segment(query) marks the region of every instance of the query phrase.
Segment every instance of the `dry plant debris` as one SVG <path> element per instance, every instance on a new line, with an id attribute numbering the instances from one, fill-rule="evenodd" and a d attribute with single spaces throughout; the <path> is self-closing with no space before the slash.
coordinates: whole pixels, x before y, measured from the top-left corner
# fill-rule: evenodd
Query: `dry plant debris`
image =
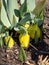
<path id="1" fill-rule="evenodd" d="M 38 65 L 49 65 L 49 60 L 47 55 L 43 60 L 43 55 L 42 55 L 37 58 L 39 58 L 38 61 Z"/>

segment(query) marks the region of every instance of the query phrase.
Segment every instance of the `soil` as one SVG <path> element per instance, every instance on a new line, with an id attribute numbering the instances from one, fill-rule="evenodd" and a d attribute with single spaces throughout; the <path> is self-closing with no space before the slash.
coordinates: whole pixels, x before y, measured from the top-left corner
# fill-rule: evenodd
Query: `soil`
<path id="1" fill-rule="evenodd" d="M 18 55 L 19 54 L 19 51 L 20 50 L 18 45 L 16 41 L 14 47 L 10 49 L 7 49 L 5 47 L 0 48 L 0 65 L 39 65 L 37 63 L 38 62 L 38 57 L 39 55 L 43 55 L 43 58 L 45 58 L 48 55 L 49 56 L 49 4 L 46 4 L 46 6 L 45 6 L 45 10 L 44 10 L 45 12 L 44 12 L 44 16 L 45 16 L 43 27 L 45 28 L 44 33 L 43 33 L 43 38 L 39 41 L 38 44 L 33 44 L 33 42 L 31 40 L 32 46 L 30 46 L 28 49 L 25 49 L 27 55 L 27 58 L 26 61 L 23 63 L 19 60 Z M 48 0 L 47 0 L 48 1 Z M 48 2 L 47 3 L 48 3 Z M 49 57 L 48 57 L 49 58 Z"/>

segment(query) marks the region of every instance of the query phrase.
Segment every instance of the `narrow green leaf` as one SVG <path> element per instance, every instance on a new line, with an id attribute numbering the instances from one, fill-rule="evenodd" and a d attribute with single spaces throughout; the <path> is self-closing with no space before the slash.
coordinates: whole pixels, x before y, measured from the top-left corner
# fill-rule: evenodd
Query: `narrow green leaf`
<path id="1" fill-rule="evenodd" d="M 0 37 L 0 47 L 2 47 L 4 43 L 3 44 L 3 39 L 4 38 Z"/>
<path id="2" fill-rule="evenodd" d="M 27 60 L 26 59 L 26 54 L 24 50 L 25 49 L 21 47 L 23 56 L 23 61 Z"/>
<path id="3" fill-rule="evenodd" d="M 35 8 L 32 13 L 39 17 L 39 16 L 43 10 L 45 5 L 46 0 L 43 0 L 39 3 L 38 4 Z"/>
<path id="4" fill-rule="evenodd" d="M 3 2 L 2 0 L 1 0 L 2 2 L 1 14 L 1 20 L 5 27 L 6 26 L 8 29 L 11 25 L 8 19 L 7 13 L 4 7 Z"/>
<path id="5" fill-rule="evenodd" d="M 8 30 L 6 26 L 3 26 L 5 25 L 1 22 L 3 21 L 0 21 L 0 33 L 4 33 L 7 29 Z"/>
<path id="6" fill-rule="evenodd" d="M 19 57 L 20 61 L 24 62 L 23 59 L 21 48 L 19 52 Z"/>
<path id="7" fill-rule="evenodd" d="M 2 25 L 0 23 L 0 34 L 2 30 Z"/>
<path id="8" fill-rule="evenodd" d="M 35 0 L 27 0 L 27 13 L 29 10 L 29 12 L 33 11 L 34 7 L 35 9 L 36 3 L 35 5 Z M 20 0 L 20 3 L 23 4 L 25 0 Z"/>
<path id="9" fill-rule="evenodd" d="M 0 20 L 0 33 L 4 32 L 5 29 L 3 28 L 5 28 L 3 24 L 2 25 Z"/>
<path id="10" fill-rule="evenodd" d="M 0 1 L 0 21 L 1 19 L 1 0 Z"/>
<path id="11" fill-rule="evenodd" d="M 25 0 L 23 4 L 22 4 L 20 8 L 20 12 L 21 16 L 27 11 L 27 0 Z"/>
<path id="12" fill-rule="evenodd" d="M 0 9 L 1 7 L 1 0 L 0 1 Z"/>
<path id="13" fill-rule="evenodd" d="M 20 46 L 19 57 L 19 58 L 22 62 L 23 63 L 26 59 L 26 54 L 23 48 L 21 47 Z"/>
<path id="14" fill-rule="evenodd" d="M 7 11 L 7 5 L 5 0 L 3 0 L 3 4 L 6 11 Z"/>

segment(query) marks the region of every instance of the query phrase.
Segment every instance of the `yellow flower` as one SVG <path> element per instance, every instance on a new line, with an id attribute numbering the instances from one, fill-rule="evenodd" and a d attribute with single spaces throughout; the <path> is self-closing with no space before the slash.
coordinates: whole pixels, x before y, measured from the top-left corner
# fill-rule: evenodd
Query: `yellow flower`
<path id="1" fill-rule="evenodd" d="M 31 25 L 28 29 L 28 32 L 31 38 L 33 39 L 37 36 L 37 38 L 40 38 L 41 36 L 41 31 L 37 24 L 33 24 L 35 25 Z M 36 33 L 36 36 L 35 35 Z"/>
<path id="2" fill-rule="evenodd" d="M 14 44 L 14 41 L 12 37 L 11 36 L 7 36 L 6 38 L 5 36 L 5 44 L 6 44 L 8 48 L 12 48 Z"/>
<path id="3" fill-rule="evenodd" d="M 28 29 L 29 25 L 30 24 L 25 24 L 25 28 Z"/>
<path id="4" fill-rule="evenodd" d="M 24 34 L 25 35 L 21 34 L 19 35 L 19 39 L 21 47 L 28 48 L 30 40 L 30 37 L 28 33 Z"/>

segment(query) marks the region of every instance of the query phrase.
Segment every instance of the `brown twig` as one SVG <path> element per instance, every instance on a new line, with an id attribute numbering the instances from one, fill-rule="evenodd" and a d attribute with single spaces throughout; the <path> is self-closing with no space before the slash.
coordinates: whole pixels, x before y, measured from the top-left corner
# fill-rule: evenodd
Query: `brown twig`
<path id="1" fill-rule="evenodd" d="M 31 47 L 35 49 L 38 53 L 44 54 L 48 54 L 49 56 L 49 52 L 38 50 L 34 45 L 30 44 Z"/>

